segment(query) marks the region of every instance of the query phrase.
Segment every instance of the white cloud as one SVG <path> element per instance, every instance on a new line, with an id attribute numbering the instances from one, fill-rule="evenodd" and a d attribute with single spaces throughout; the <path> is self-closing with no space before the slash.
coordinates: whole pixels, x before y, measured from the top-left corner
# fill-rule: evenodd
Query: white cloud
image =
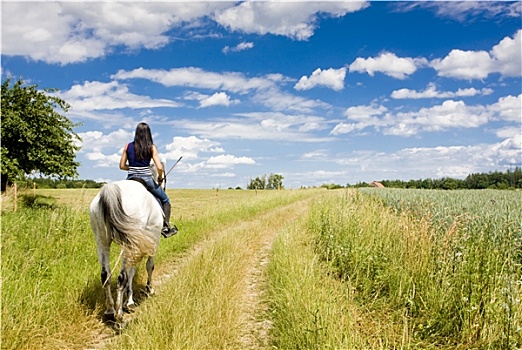
<path id="1" fill-rule="evenodd" d="M 204 163 L 206 168 L 220 169 L 227 168 L 233 168 L 234 165 L 252 165 L 256 163 L 252 158 L 248 157 L 238 157 L 228 154 L 224 155 L 220 155 L 211 157 Z"/>
<path id="2" fill-rule="evenodd" d="M 226 173 L 220 173 L 209 175 L 212 177 L 219 177 L 228 178 L 232 178 L 236 177 L 236 174 L 228 172 L 224 172 Z"/>
<path id="3" fill-rule="evenodd" d="M 194 88 L 217 90 L 224 90 L 228 92 L 242 94 L 251 93 L 251 100 L 255 103 L 260 103 L 276 111 L 288 110 L 300 112 L 310 112 L 317 108 L 329 108 L 331 106 L 319 100 L 313 100 L 294 95 L 281 90 L 278 84 L 283 84 L 289 81 L 290 79 L 280 74 L 270 74 L 259 77 L 248 78 L 244 74 L 236 72 L 228 72 L 220 73 L 205 71 L 203 69 L 192 67 L 170 69 L 170 71 L 140 68 L 129 71 L 120 70 L 111 77 L 116 80 L 135 79 L 147 79 L 168 86 L 182 86 Z M 200 99 L 197 94 L 189 94 L 188 98 Z M 235 100 L 230 103 L 237 103 Z"/>
<path id="4" fill-rule="evenodd" d="M 385 134 L 404 136 L 411 136 L 420 131 L 434 132 L 435 131 L 442 131 L 454 128 L 475 128 L 488 123 L 488 114 L 483 106 L 468 106 L 462 101 L 447 100 L 440 105 L 427 108 L 422 108 L 416 112 L 398 113 L 394 116 L 394 123 L 388 127 L 382 132 Z"/>
<path id="5" fill-rule="evenodd" d="M 273 88 L 259 91 L 252 97 L 253 101 L 264 105 L 275 111 L 290 111 L 302 113 L 312 113 L 316 108 L 329 109 L 330 105 L 319 100 L 311 100 L 282 91 L 278 88 Z"/>
<path id="6" fill-rule="evenodd" d="M 108 148 L 112 150 L 116 149 L 119 151 L 123 150 L 124 146 L 131 140 L 133 139 L 133 133 L 122 129 L 120 129 L 107 134 L 105 134 L 100 131 L 90 131 L 77 134 L 82 138 L 82 147 L 81 152 L 92 153 L 97 153 L 101 152 L 105 149 Z"/>
<path id="7" fill-rule="evenodd" d="M 335 135 L 346 134 L 354 131 L 361 130 L 369 126 L 377 127 L 381 125 L 387 126 L 387 121 L 380 118 L 380 116 L 385 115 L 388 110 L 385 106 L 365 105 L 349 107 L 343 114 L 350 120 L 355 122 L 351 123 L 346 123 L 342 122 L 336 125 L 330 134 Z"/>
<path id="8" fill-rule="evenodd" d="M 418 68 L 429 65 L 436 70 L 439 76 L 466 80 L 483 79 L 494 73 L 498 73 L 504 77 L 522 77 L 522 30 L 518 30 L 513 37 L 505 37 L 489 51 L 467 51 L 456 48 L 443 58 L 438 58 L 429 62 L 424 58 L 400 58 L 392 53 L 383 53 L 375 58 L 358 58 L 349 65 L 349 72 L 367 73 L 372 77 L 377 71 L 398 79 L 404 79 L 415 72 Z M 395 95 L 407 94 L 409 92 L 400 90 Z M 461 93 L 471 93 L 471 91 L 461 91 Z"/>
<path id="9" fill-rule="evenodd" d="M 458 49 L 452 50 L 447 56 L 442 59 L 435 59 L 430 62 L 431 66 L 437 71 L 439 76 L 470 80 L 475 79 L 485 79 L 489 74 L 498 73 L 505 77 L 518 77 L 522 76 L 522 30 L 519 30 L 513 38 L 507 37 L 503 39 L 488 52 L 484 51 L 465 51 Z"/>
<path id="10" fill-rule="evenodd" d="M 516 127 L 505 127 L 495 131 L 496 136 L 501 139 L 505 140 L 499 144 L 497 148 L 502 150 L 504 154 L 510 156 L 511 160 L 507 161 L 508 164 L 518 165 L 520 166 L 522 162 L 522 135 L 520 126 Z"/>
<path id="11" fill-rule="evenodd" d="M 174 27 L 179 28 L 187 23 L 196 26 L 196 19 L 213 13 L 213 11 L 231 6 L 234 3 L 220 2 L 193 2 L 189 4 L 180 2 L 149 2 L 145 3 L 129 2 L 120 3 L 114 2 L 36 2 L 32 3 L 22 2 L 3 2 L 2 7 L 2 55 L 21 55 L 34 60 L 41 60 L 49 63 L 70 64 L 104 56 L 116 46 L 122 46 L 132 49 L 146 48 L 154 50 L 165 45 L 171 40 L 166 33 Z"/>
<path id="12" fill-rule="evenodd" d="M 302 157 L 304 159 L 323 159 L 328 158 L 328 154 L 327 150 L 322 149 L 320 150 L 316 150 L 309 152 L 303 154 Z"/>
<path id="13" fill-rule="evenodd" d="M 217 92 L 212 95 L 203 94 L 195 91 L 191 91 L 185 93 L 183 97 L 186 100 L 194 100 L 199 101 L 199 108 L 203 108 L 215 106 L 225 106 L 227 107 L 233 105 L 239 104 L 241 102 L 237 99 L 231 100 L 229 96 L 224 92 Z"/>
<path id="14" fill-rule="evenodd" d="M 336 135 L 347 134 L 353 132 L 353 131 L 362 129 L 366 127 L 366 125 L 359 123 L 358 124 L 354 123 L 345 123 L 343 122 L 338 124 L 334 127 L 330 133 L 332 135 Z"/>
<path id="15" fill-rule="evenodd" d="M 392 92 L 391 97 L 395 99 L 412 99 L 435 98 L 446 98 L 463 97 L 467 97 L 479 95 L 489 95 L 493 93 L 493 90 L 488 88 L 483 88 L 479 90 L 474 88 L 459 89 L 455 92 L 449 91 L 438 91 L 435 84 L 430 83 L 426 89 L 420 92 L 404 88 Z"/>
<path id="16" fill-rule="evenodd" d="M 321 68 L 316 69 L 309 78 L 305 76 L 302 77 L 294 87 L 297 90 L 308 90 L 313 88 L 317 86 L 324 86 L 332 89 L 336 91 L 342 90 L 344 87 L 344 81 L 346 73 L 346 68 L 342 67 L 344 68 L 336 69 L 331 68 L 324 70 L 319 69 Z"/>
<path id="17" fill-rule="evenodd" d="M 363 105 L 359 106 L 349 107 L 344 114 L 350 119 L 359 121 L 368 119 L 373 116 L 383 115 L 388 109 L 383 105 L 377 107 L 372 105 L 370 106 Z"/>
<path id="18" fill-rule="evenodd" d="M 501 120 L 522 123 L 522 94 L 518 96 L 511 96 L 501 97 L 498 102 L 490 106 L 489 105 L 489 109 L 494 115 L 496 120 Z"/>
<path id="19" fill-rule="evenodd" d="M 93 167 L 98 168 L 111 168 L 118 169 L 118 165 L 122 154 L 115 153 L 108 155 L 106 155 L 100 152 L 95 152 L 86 154 L 86 159 L 96 162 Z"/>
<path id="20" fill-rule="evenodd" d="M 432 67 L 437 70 L 440 76 L 457 78 L 462 79 L 483 79 L 487 77 L 492 70 L 493 66 L 493 62 L 488 52 L 484 51 L 465 51 L 458 49 L 454 49 L 444 59 L 436 59 L 431 62 Z"/>
<path id="21" fill-rule="evenodd" d="M 127 86 L 114 81 L 107 83 L 93 81 L 91 82 L 84 82 L 83 85 L 73 85 L 69 90 L 59 93 L 60 97 L 68 102 L 77 113 L 81 111 L 108 110 L 127 108 L 139 109 L 161 107 L 180 107 L 179 103 L 171 100 L 163 99 L 153 99 L 147 96 L 130 93 Z"/>
<path id="22" fill-rule="evenodd" d="M 167 71 L 163 70 L 139 68 L 129 71 L 121 70 L 111 77 L 116 80 L 133 79 L 147 79 L 161 84 L 165 86 L 181 86 L 210 89 L 216 90 L 221 89 L 231 92 L 244 94 L 253 90 L 262 89 L 266 89 L 274 86 L 274 82 L 271 77 L 246 78 L 242 73 L 230 72 L 219 73 L 206 71 L 202 69 L 193 67 L 187 67 L 183 68 L 174 68 Z"/>
<path id="23" fill-rule="evenodd" d="M 207 138 L 220 139 L 273 140 L 300 142 L 322 142 L 329 141 L 331 138 L 319 137 L 309 131 L 320 130 L 328 128 L 329 122 L 322 117 L 302 115 L 290 115 L 277 112 L 271 112 L 269 113 L 244 113 L 231 118 L 225 118 L 218 120 L 207 121 L 205 120 L 178 120 L 171 122 L 174 127 L 185 132 Z"/>
<path id="24" fill-rule="evenodd" d="M 404 148 L 394 152 L 360 151 L 355 151 L 343 156 L 338 154 L 335 158 L 337 163 L 350 169 L 351 184 L 357 181 L 364 181 L 369 182 L 374 180 L 393 179 L 407 180 L 411 179 L 453 177 L 463 178 L 471 173 L 487 172 L 492 169 L 505 170 L 515 165 L 519 165 L 522 158 L 522 149 L 508 139 L 497 143 L 456 146 L 447 146 Z"/>
<path id="25" fill-rule="evenodd" d="M 460 21 L 471 21 L 475 17 L 482 16 L 486 18 L 519 17 L 520 17 L 522 9 L 519 2 L 487 1 L 451 1 L 447 2 L 437 1 L 421 1 L 419 2 L 396 2 L 395 5 L 397 10 L 402 11 L 411 11 L 418 7 L 421 7 L 433 9 L 437 15 L 454 19 Z"/>
<path id="26" fill-rule="evenodd" d="M 331 2 L 242 2 L 237 6 L 231 7 L 221 11 L 216 11 L 214 18 L 218 23 L 232 31 L 241 31 L 247 33 L 254 33 L 263 35 L 268 34 L 272 34 L 290 37 L 296 40 L 306 40 L 312 36 L 315 29 L 318 13 L 332 17 L 341 17 L 350 12 L 354 12 L 363 9 L 369 5 L 365 2 Z"/>
<path id="27" fill-rule="evenodd" d="M 85 159 L 94 162 L 93 168 L 113 168 L 117 169 L 123 148 L 133 137 L 133 133 L 122 129 L 119 129 L 108 134 L 105 134 L 100 131 L 90 131 L 78 134 L 82 138 L 80 154 L 85 154 Z"/>
<path id="28" fill-rule="evenodd" d="M 233 47 L 225 46 L 222 51 L 223 53 L 227 54 L 231 52 L 238 52 L 251 49 L 254 47 L 254 43 L 250 42 L 242 42 L 237 45 Z"/>
<path id="29" fill-rule="evenodd" d="M 230 100 L 230 98 L 226 93 L 222 92 L 217 92 L 219 93 L 216 93 L 211 96 L 205 98 L 200 101 L 200 107 L 203 108 L 214 106 L 230 106 L 230 105 L 239 103 L 239 100 Z"/>
<path id="30" fill-rule="evenodd" d="M 369 5 L 364 2 L 328 2 L 298 3 L 244 2 L 237 4 L 232 2 L 216 1 L 206 2 L 149 2 L 145 3 L 133 2 L 35 2 L 28 6 L 26 2 L 3 2 L 2 7 L 2 53 L 6 55 L 19 55 L 51 63 L 70 64 L 104 56 L 120 45 L 132 50 L 139 49 L 158 49 L 168 44 L 173 39 L 169 35 L 169 30 L 176 29 L 176 36 L 192 36 L 194 30 L 210 19 L 214 19 L 219 24 L 233 31 L 238 30 L 249 33 L 283 35 L 299 40 L 305 40 L 312 36 L 316 26 L 317 14 L 338 17 L 364 8 Z M 252 43 L 242 43 L 236 47 L 237 50 L 248 49 Z"/>
<path id="31" fill-rule="evenodd" d="M 418 59 L 410 58 L 400 58 L 392 53 L 386 52 L 381 54 L 375 58 L 370 57 L 366 59 L 360 57 L 350 64 L 349 69 L 350 72 L 358 72 L 362 73 L 366 72 L 372 77 L 376 72 L 380 72 L 386 75 L 399 79 L 403 79 L 412 74 L 421 66 L 426 65 L 427 61 L 423 58 Z"/>
<path id="32" fill-rule="evenodd" d="M 176 159 L 182 156 L 185 160 L 198 159 L 200 153 L 220 153 L 224 152 L 224 151 L 219 142 L 212 141 L 208 139 L 201 139 L 194 136 L 190 136 L 188 137 L 173 137 L 172 142 L 166 145 L 166 150 L 168 151 L 164 156 L 170 159 Z"/>
<path id="33" fill-rule="evenodd" d="M 240 115 L 259 122 L 259 126 L 268 131 L 273 131 L 278 133 L 295 132 L 296 140 L 300 139 L 297 134 L 308 135 L 308 131 L 314 131 L 326 129 L 328 124 L 327 120 L 322 117 L 319 117 L 310 115 L 298 114 L 292 115 L 279 112 L 268 112 L 264 113 L 244 113 Z"/>
<path id="34" fill-rule="evenodd" d="M 507 37 L 503 39 L 495 46 L 494 46 L 490 52 L 494 61 L 495 71 L 499 72 L 502 76 L 511 77 L 518 77 L 522 76 L 522 30 L 519 30 L 514 36 L 513 38 Z M 520 8 L 520 2 L 519 4 L 519 10 Z"/>
<path id="35" fill-rule="evenodd" d="M 21 2 L 3 2 L 2 7 L 2 55 L 19 55 L 28 57 L 34 60 L 40 60 L 48 62 L 65 64 L 75 62 L 82 62 L 90 58 L 99 57 L 105 54 L 106 48 L 104 44 L 96 38 L 86 36 L 85 34 L 71 32 L 77 19 L 63 11 L 63 4 L 55 2 L 51 3 L 34 3 L 30 4 Z"/>
<path id="36" fill-rule="evenodd" d="M 391 113 L 383 106 L 358 106 L 347 108 L 345 114 L 352 123 L 340 122 L 333 128 L 330 134 L 335 135 L 345 134 L 356 131 L 362 130 L 368 127 L 372 127 L 386 135 L 413 136 L 421 132 L 435 132 L 465 128 L 477 128 L 484 125 L 493 120 L 501 120 L 521 123 L 521 114 L 522 94 L 516 97 L 512 96 L 501 97 L 497 102 L 487 106 L 479 105 L 466 105 L 463 101 L 447 100 L 438 105 L 427 107 L 423 107 L 415 111 Z"/>

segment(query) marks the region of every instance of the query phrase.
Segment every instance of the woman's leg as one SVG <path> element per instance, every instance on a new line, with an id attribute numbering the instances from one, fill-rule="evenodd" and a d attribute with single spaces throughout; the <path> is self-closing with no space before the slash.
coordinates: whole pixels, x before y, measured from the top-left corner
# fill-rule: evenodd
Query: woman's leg
<path id="1" fill-rule="evenodd" d="M 170 202 L 168 197 L 164 190 L 157 183 L 152 180 L 152 178 L 148 178 L 150 179 L 147 179 L 147 186 L 150 192 L 158 198 L 159 198 L 162 204 L 164 204 L 168 202 Z"/>
<path id="2" fill-rule="evenodd" d="M 149 189 L 151 193 L 160 199 L 165 216 L 164 229 L 163 227 L 162 233 L 165 238 L 167 238 L 177 233 L 179 231 L 175 225 L 170 226 L 171 205 L 168 197 L 164 190 L 156 183 L 150 178 L 150 182 L 148 179 L 147 184 L 153 189 Z"/>

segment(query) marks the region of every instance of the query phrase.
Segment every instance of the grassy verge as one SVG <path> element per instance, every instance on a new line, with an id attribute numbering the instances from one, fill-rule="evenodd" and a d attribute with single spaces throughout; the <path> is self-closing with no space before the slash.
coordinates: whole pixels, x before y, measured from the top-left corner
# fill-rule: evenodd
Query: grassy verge
<path id="1" fill-rule="evenodd" d="M 268 269 L 270 311 L 269 315 L 273 323 L 270 333 L 273 348 L 288 349 L 352 348 L 356 342 L 351 331 L 354 323 L 357 318 L 352 307 L 351 296 L 343 284 L 329 277 L 324 265 L 313 251 L 313 237 L 306 233 L 306 220 L 301 220 L 280 234 L 273 247 Z"/>
<path id="2" fill-rule="evenodd" d="M 67 208 L 53 209 L 30 209 L 20 210 L 16 213 L 2 213 L 2 349 L 28 349 L 79 348 L 79 344 L 86 344 L 93 336 L 84 329 L 95 329 L 97 323 L 96 316 L 98 310 L 94 304 L 92 310 L 81 297 L 86 294 L 96 299 L 102 297 L 92 283 L 99 280 L 94 268 L 97 263 L 95 249 L 86 214 Z"/>

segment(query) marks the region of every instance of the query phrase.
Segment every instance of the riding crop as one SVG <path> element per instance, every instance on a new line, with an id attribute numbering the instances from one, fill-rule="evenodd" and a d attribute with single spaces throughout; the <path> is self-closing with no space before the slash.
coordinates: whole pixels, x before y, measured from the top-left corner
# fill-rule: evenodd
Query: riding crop
<path id="1" fill-rule="evenodd" d="M 166 190 L 167 177 L 173 169 L 180 161 L 182 158 L 182 156 L 179 157 L 179 158 L 169 170 L 168 173 L 167 171 L 163 177 L 163 181 L 164 190 Z"/>

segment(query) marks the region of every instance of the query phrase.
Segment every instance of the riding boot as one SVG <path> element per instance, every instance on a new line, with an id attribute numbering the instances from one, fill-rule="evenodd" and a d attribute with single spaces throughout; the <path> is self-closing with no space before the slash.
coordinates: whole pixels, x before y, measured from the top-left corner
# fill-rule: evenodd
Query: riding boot
<path id="1" fill-rule="evenodd" d="M 171 204 L 168 202 L 162 205 L 165 216 L 162 232 L 162 235 L 166 238 L 170 237 L 176 234 L 178 231 L 177 227 L 174 225 L 170 226 L 169 224 L 171 211 Z"/>

